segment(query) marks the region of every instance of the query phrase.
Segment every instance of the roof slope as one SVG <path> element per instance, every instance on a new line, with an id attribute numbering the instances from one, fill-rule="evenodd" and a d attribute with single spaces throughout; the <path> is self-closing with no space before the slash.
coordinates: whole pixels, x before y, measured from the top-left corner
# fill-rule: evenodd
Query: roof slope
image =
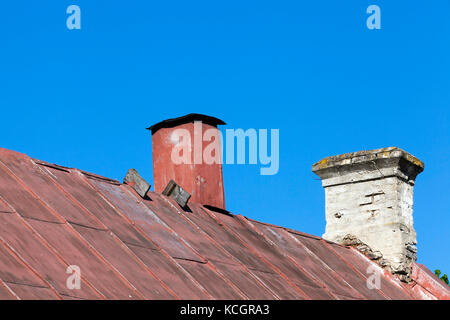
<path id="1" fill-rule="evenodd" d="M 0 299 L 387 299 L 450 298 L 450 292 L 424 267 L 416 264 L 413 284 L 406 285 L 380 269 L 382 273 L 380 290 L 369 290 L 366 284 L 368 267 L 376 265 L 356 250 L 328 242 L 322 239 L 295 231 L 254 221 L 241 216 L 215 212 L 195 203 L 191 203 L 187 212 L 170 199 L 155 193 L 149 193 L 149 199 L 143 199 L 128 185 L 81 171 L 49 164 L 9 150 L 0 149 Z M 65 272 L 70 265 L 79 266 L 81 273 L 81 289 L 69 289 L 66 284 L 70 274 Z"/>

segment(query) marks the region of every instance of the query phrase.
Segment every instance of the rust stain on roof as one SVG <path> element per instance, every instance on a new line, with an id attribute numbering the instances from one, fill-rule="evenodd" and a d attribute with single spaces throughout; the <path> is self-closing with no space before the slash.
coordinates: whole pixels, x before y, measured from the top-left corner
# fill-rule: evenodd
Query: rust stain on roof
<path id="1" fill-rule="evenodd" d="M 262 299 L 450 299 L 450 290 L 439 282 L 430 271 L 421 265 L 415 265 L 412 284 L 405 284 L 386 272 L 382 273 L 380 289 L 370 290 L 366 285 L 368 278 L 367 269 L 373 262 L 354 249 L 341 246 L 301 232 L 252 220 L 242 216 L 216 211 L 191 202 L 188 209 L 180 207 L 175 201 L 157 193 L 149 192 L 148 199 L 141 198 L 132 188 L 117 181 L 79 170 L 49 164 L 6 149 L 0 149 L 0 277 L 0 299 Z M 79 266 L 81 273 L 81 289 L 70 289 L 66 284 L 68 276 L 66 269 L 72 265 Z"/>

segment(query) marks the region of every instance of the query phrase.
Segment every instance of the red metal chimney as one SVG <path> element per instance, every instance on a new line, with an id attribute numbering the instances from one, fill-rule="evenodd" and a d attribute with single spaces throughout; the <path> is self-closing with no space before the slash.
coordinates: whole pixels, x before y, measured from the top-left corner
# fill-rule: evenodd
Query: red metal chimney
<path id="1" fill-rule="evenodd" d="M 210 205 L 218 208 L 225 209 L 225 201 L 222 168 L 222 154 L 220 136 L 220 132 L 217 126 L 226 124 L 222 120 L 212 117 L 200 114 L 189 114 L 181 117 L 162 121 L 148 128 L 152 133 L 152 144 L 153 160 L 154 182 L 155 191 L 161 193 L 172 179 L 184 189 L 191 194 L 191 201 L 206 205 Z M 176 164 L 173 160 L 173 156 L 174 148 L 180 145 L 179 129 L 184 129 L 184 132 L 189 133 L 191 138 L 187 145 L 189 150 L 188 154 L 184 154 L 190 161 L 187 163 Z M 215 147 L 219 152 L 220 162 L 207 164 L 202 157 L 207 147 L 211 151 L 211 146 Z M 211 134 L 218 134 L 214 138 L 210 138 Z M 204 137 L 206 131 L 210 132 Z"/>

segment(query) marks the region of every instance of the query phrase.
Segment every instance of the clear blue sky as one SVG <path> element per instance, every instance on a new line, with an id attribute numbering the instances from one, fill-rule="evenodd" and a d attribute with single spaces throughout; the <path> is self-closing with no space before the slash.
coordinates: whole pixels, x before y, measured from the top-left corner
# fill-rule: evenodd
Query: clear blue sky
<path id="1" fill-rule="evenodd" d="M 134 0 L 120 1 L 84 0 L 2 1 L 0 8 L 0 105 L 1 109 L 0 146 L 51 162 L 82 169 L 121 180 L 131 166 L 152 182 L 151 135 L 145 128 L 161 120 L 194 112 L 216 116 L 226 121 L 229 128 L 280 128 L 280 172 L 274 176 L 259 176 L 259 166 L 224 166 L 227 207 L 232 212 L 317 235 L 324 233 L 324 193 L 319 180 L 311 171 L 311 165 L 325 156 L 361 150 L 392 146 L 403 148 L 425 162 L 426 168 L 416 182 L 414 218 L 418 238 L 419 260 L 431 269 L 439 268 L 450 274 L 449 236 L 450 144 L 450 5 L 448 1 L 234 1 L 150 1 Z M 69 31 L 66 27 L 66 8 L 71 4 L 80 5 L 82 12 L 82 30 Z M 382 30 L 366 29 L 366 8 L 371 4 L 380 5 L 382 17 Z"/>

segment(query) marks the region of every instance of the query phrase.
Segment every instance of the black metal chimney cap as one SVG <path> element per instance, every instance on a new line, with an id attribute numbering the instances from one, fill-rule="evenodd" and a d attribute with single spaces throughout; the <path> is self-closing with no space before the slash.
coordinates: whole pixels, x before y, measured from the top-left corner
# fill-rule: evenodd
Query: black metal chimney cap
<path id="1" fill-rule="evenodd" d="M 218 118 L 201 114 L 191 113 L 180 117 L 164 120 L 153 125 L 146 129 L 151 130 L 152 134 L 153 134 L 157 131 L 162 128 L 166 128 L 175 127 L 179 125 L 196 121 L 202 121 L 202 122 L 216 127 L 219 125 L 225 125 L 226 123 Z"/>

